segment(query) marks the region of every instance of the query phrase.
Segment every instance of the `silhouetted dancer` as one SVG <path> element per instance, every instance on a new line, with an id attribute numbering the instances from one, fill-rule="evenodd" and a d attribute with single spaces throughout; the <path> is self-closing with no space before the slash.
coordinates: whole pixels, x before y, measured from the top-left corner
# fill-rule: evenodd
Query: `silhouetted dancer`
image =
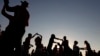
<path id="1" fill-rule="evenodd" d="M 78 42 L 79 41 L 74 41 L 73 50 L 73 55 L 75 56 L 79 56 L 80 50 L 81 49 L 77 46 Z"/>
<path id="2" fill-rule="evenodd" d="M 10 12 L 14 12 L 14 17 L 15 21 L 14 22 L 15 27 L 14 31 L 15 29 L 14 38 L 13 35 L 10 39 L 14 41 L 15 42 L 13 42 L 16 54 L 16 56 L 20 56 L 21 54 L 21 44 L 22 38 L 25 32 L 25 27 L 28 26 L 29 14 L 29 13 L 26 8 L 28 7 L 28 2 L 24 1 L 21 1 L 21 5 L 13 6 L 15 7 L 10 7 L 8 6 L 9 2 L 8 0 L 4 0 L 6 6 L 6 10 Z"/>
<path id="3" fill-rule="evenodd" d="M 43 56 L 43 47 L 44 49 L 42 42 L 42 35 L 38 34 L 38 35 L 35 39 L 36 50 L 35 51 L 35 56 Z"/>
<path id="4" fill-rule="evenodd" d="M 53 43 L 57 43 L 53 40 L 55 39 L 59 39 L 57 38 L 56 38 L 54 34 L 51 34 L 51 37 L 48 44 L 47 49 L 48 52 L 50 56 L 52 55 L 52 49 Z"/>
<path id="5" fill-rule="evenodd" d="M 72 50 L 69 46 L 69 42 L 66 38 L 66 36 L 64 36 L 63 39 L 64 39 L 62 43 L 62 45 L 64 48 L 64 50 L 63 55 L 66 56 L 72 56 Z"/>
<path id="6" fill-rule="evenodd" d="M 25 54 L 24 52 L 25 55 L 22 56 L 28 56 L 29 54 L 29 49 L 34 46 L 31 44 L 30 45 L 30 41 L 36 34 L 33 35 L 33 37 L 31 33 L 29 33 L 28 36 L 23 43 L 24 50 Z"/>
<path id="7" fill-rule="evenodd" d="M 83 49 L 86 49 L 86 56 L 93 56 L 93 51 L 92 53 L 91 47 L 87 40 L 85 40 L 84 43 L 86 46 L 87 47 Z"/>

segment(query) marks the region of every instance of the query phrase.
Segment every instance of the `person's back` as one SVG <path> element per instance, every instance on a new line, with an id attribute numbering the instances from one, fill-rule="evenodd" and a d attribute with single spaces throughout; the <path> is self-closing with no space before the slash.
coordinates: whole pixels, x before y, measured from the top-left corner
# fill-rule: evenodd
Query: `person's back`
<path id="1" fill-rule="evenodd" d="M 76 41 L 74 41 L 73 50 L 74 54 L 73 52 L 74 56 L 79 56 L 79 47 L 77 46 L 78 42 Z"/>

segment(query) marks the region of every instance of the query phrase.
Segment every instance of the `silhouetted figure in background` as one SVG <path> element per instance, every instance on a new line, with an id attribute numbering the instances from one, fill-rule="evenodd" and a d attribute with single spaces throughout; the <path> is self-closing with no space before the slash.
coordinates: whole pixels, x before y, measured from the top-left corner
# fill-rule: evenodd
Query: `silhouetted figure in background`
<path id="1" fill-rule="evenodd" d="M 73 50 L 73 55 L 75 56 L 79 56 L 80 50 L 81 49 L 77 46 L 78 42 L 79 41 L 74 41 Z"/>
<path id="2" fill-rule="evenodd" d="M 85 40 L 84 43 L 86 46 L 85 50 L 86 48 L 86 56 L 93 56 L 93 51 L 92 53 L 91 47 L 87 40 Z"/>
<path id="3" fill-rule="evenodd" d="M 64 48 L 64 50 L 63 55 L 66 56 L 72 56 L 72 50 L 69 46 L 69 42 L 66 38 L 66 36 L 64 36 L 63 39 L 64 39 L 62 43 L 62 45 Z"/>
<path id="4" fill-rule="evenodd" d="M 34 46 L 30 44 L 30 40 L 36 35 L 36 33 L 33 37 L 31 33 L 29 33 L 28 36 L 23 43 L 23 47 L 24 51 L 23 49 L 24 55 L 22 56 L 28 56 L 29 54 L 29 49 Z"/>
<path id="5" fill-rule="evenodd" d="M 52 55 L 52 49 L 53 43 L 57 43 L 53 40 L 55 39 L 59 39 L 57 38 L 56 38 L 54 34 L 51 34 L 51 37 L 48 44 L 47 49 L 48 52 L 50 56 Z"/>
<path id="6" fill-rule="evenodd" d="M 35 39 L 36 50 L 35 51 L 35 56 L 43 56 L 43 54 L 42 54 L 44 46 L 43 47 L 42 40 L 42 35 L 38 34 L 38 35 Z"/>
<path id="7" fill-rule="evenodd" d="M 14 41 L 12 43 L 15 49 L 16 56 L 20 56 L 21 54 L 21 44 L 22 38 L 25 32 L 25 27 L 28 26 L 29 14 L 29 13 L 26 8 L 28 7 L 28 2 L 24 1 L 21 1 L 21 5 L 20 6 L 18 5 L 14 7 L 10 7 L 8 6 L 9 2 L 8 0 L 4 0 L 4 2 L 6 6 L 6 10 L 10 12 L 14 12 L 14 20 L 15 18 L 14 24 L 15 26 L 14 31 L 14 35 L 12 32 L 13 36 L 11 37 L 7 37 L 9 38 Z"/>
<path id="8" fill-rule="evenodd" d="M 23 56 L 28 56 L 29 54 L 29 49 L 34 46 L 31 44 L 30 43 L 31 39 L 35 37 L 35 36 L 39 34 L 37 33 L 36 33 L 32 36 L 31 32 L 30 34 L 29 32 L 28 36 L 23 43 Z"/>

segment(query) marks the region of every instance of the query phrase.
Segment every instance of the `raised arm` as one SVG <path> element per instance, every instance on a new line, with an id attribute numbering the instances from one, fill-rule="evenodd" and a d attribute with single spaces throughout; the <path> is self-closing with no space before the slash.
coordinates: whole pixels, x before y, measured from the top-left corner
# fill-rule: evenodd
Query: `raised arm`
<path id="1" fill-rule="evenodd" d="M 55 38 L 55 39 L 63 41 L 63 39 L 57 38 Z"/>
<path id="2" fill-rule="evenodd" d="M 32 37 L 34 38 L 37 34 L 35 33 Z"/>
<path id="3" fill-rule="evenodd" d="M 41 41 L 42 39 L 42 35 L 40 35 Z"/>
<path id="4" fill-rule="evenodd" d="M 14 12 L 15 8 L 16 7 L 9 7 L 8 3 L 9 5 L 9 0 L 4 0 L 4 4 L 7 11 Z"/>
<path id="5" fill-rule="evenodd" d="M 5 10 L 5 5 L 4 5 L 1 12 L 3 16 L 8 17 L 6 18 L 10 20 L 14 17 L 8 14 L 7 13 Z"/>

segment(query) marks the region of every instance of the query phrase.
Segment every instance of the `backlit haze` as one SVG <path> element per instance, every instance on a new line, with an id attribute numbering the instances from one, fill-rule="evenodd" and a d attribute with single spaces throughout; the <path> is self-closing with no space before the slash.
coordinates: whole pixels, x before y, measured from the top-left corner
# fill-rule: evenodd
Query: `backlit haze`
<path id="1" fill-rule="evenodd" d="M 26 26 L 26 31 L 23 37 L 23 42 L 27 36 L 28 33 L 32 33 L 33 34 L 37 33 L 37 32 L 43 36 L 43 40 L 42 43 L 43 43 L 45 47 L 46 45 L 47 47 L 49 39 L 51 35 L 51 34 L 55 34 L 56 36 L 57 37 L 62 39 L 64 37 L 62 36 L 67 36 L 67 38 L 69 41 L 69 45 L 72 49 L 74 40 L 77 40 L 79 42 L 78 46 L 83 47 L 85 47 L 84 42 L 84 40 L 87 40 L 90 44 L 92 49 L 97 51 L 100 50 L 100 43 L 99 45 L 100 39 L 100 0 L 26 0 L 30 3 L 29 4 L 28 10 L 30 14 L 29 26 L 27 28 Z M 2 15 L 1 16 L 1 12 L 0 14 L 0 23 L 2 26 L 1 30 L 5 30 L 5 29 L 9 22 L 7 18 Z M 10 6 L 20 5 L 21 4 L 20 1 L 22 0 L 9 0 L 10 2 Z M 3 6 L 3 0 L 0 0 L 0 11 L 2 11 L 1 10 Z M 32 44 L 34 45 L 33 49 L 35 47 L 34 42 L 34 37 L 31 41 L 31 45 Z M 14 14 L 12 13 L 11 13 L 12 15 Z"/>

